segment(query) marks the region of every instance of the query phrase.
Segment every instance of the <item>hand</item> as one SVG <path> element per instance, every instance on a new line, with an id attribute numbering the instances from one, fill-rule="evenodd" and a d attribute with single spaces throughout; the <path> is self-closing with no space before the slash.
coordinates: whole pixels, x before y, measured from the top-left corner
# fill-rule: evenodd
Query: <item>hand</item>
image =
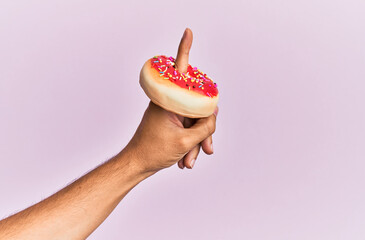
<path id="1" fill-rule="evenodd" d="M 138 160 L 138 166 L 144 171 L 151 172 L 155 172 L 168 167 L 178 162 L 178 166 L 182 169 L 185 167 L 192 168 L 202 146 L 204 153 L 213 154 L 212 141 L 212 135 L 215 130 L 216 117 L 218 112 L 218 107 L 210 117 L 198 119 L 185 118 L 176 114 L 163 109 L 152 102 L 151 101 L 136 132 L 126 149 L 131 150 Z M 187 28 L 180 43 L 176 61 L 177 68 L 181 72 L 187 72 L 189 52 L 192 42 L 192 34 L 191 30 Z"/>
<path id="2" fill-rule="evenodd" d="M 150 102 L 141 122 L 135 134 L 125 149 L 125 151 L 131 152 L 134 155 L 135 163 L 143 172 L 152 172 L 154 173 L 160 170 L 171 166 L 180 160 L 186 158 L 188 153 L 192 158 L 196 152 L 192 152 L 201 142 L 210 137 L 215 132 L 216 120 L 218 109 L 216 109 L 215 113 L 208 117 L 199 119 L 189 128 L 185 128 L 180 120 L 178 115 L 163 109 L 152 102 Z M 206 150 L 208 153 L 210 149 Z"/>

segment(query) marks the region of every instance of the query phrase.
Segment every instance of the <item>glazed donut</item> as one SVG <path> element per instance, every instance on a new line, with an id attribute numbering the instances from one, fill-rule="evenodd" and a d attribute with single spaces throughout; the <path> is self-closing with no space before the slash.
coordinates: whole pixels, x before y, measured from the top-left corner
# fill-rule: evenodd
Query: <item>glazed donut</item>
<path id="1" fill-rule="evenodd" d="M 204 73 L 195 67 L 188 65 L 187 72 L 185 73 L 180 73 L 177 69 L 174 58 L 163 55 L 159 55 L 147 60 L 140 71 L 140 79 L 139 81 L 142 88 L 151 101 L 165 109 L 185 117 L 194 118 L 200 118 L 209 116 L 213 113 L 218 103 L 219 95 L 216 83 Z"/>

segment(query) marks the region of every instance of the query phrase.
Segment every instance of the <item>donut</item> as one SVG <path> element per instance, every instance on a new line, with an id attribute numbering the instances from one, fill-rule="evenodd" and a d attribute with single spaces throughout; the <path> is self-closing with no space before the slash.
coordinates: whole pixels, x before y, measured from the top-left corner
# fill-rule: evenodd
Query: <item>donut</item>
<path id="1" fill-rule="evenodd" d="M 177 69 L 174 58 L 163 55 L 159 55 L 147 60 L 144 64 L 140 72 L 140 84 L 145 93 L 154 103 L 167 110 L 182 116 L 192 118 L 200 118 L 210 116 L 214 111 L 218 103 L 219 95 L 217 85 L 212 79 L 196 67 L 192 67 L 189 63 L 186 73 L 180 73 Z"/>

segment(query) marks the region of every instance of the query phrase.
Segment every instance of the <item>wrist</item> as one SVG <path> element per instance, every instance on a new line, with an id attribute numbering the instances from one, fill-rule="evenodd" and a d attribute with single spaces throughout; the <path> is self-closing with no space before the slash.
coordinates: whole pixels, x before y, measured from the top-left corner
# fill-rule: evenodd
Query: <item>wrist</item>
<path id="1" fill-rule="evenodd" d="M 128 145 L 119 153 L 118 153 L 116 157 L 117 161 L 121 161 L 128 165 L 128 170 L 134 177 L 140 181 L 142 181 L 147 178 L 151 176 L 157 172 L 157 170 L 153 170 L 147 169 L 143 163 L 145 160 L 138 151 L 137 148 L 136 148 L 132 146 Z"/>

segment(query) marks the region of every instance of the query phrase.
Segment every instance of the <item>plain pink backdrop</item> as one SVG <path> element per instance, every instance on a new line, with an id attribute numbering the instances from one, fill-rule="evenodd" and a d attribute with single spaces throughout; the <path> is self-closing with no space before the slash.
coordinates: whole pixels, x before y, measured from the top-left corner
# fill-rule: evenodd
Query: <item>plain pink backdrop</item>
<path id="1" fill-rule="evenodd" d="M 208 74 L 218 83 L 221 95 L 220 108 L 214 142 L 215 155 L 207 157 L 202 152 L 193 170 L 181 170 L 176 166 L 164 170 L 138 185 L 122 202 L 107 220 L 88 239 L 150 239 L 163 240 L 204 239 L 297 240 L 350 239 L 365 239 L 365 0 L 320 0 L 164 1 L 90 1 L 1 0 L 0 7 L 0 219 L 48 196 L 120 151 L 125 146 L 137 127 L 148 102 L 138 83 L 139 72 L 145 60 L 157 54 L 176 56 L 177 47 L 185 27 L 190 27 L 195 34 L 189 62 Z"/>

